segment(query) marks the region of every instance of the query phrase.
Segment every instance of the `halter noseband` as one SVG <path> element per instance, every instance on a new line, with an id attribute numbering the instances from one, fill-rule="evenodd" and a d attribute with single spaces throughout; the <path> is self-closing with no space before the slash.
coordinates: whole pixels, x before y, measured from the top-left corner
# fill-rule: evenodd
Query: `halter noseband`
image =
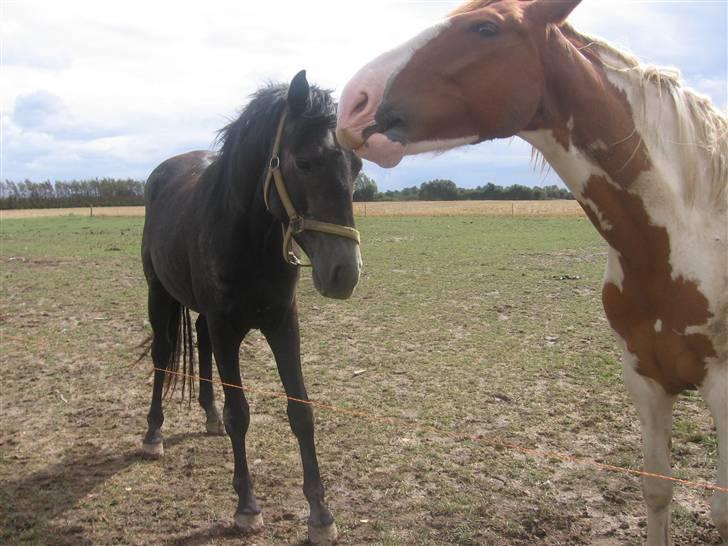
<path id="1" fill-rule="evenodd" d="M 269 196 L 271 179 L 274 180 L 276 190 L 288 216 L 288 225 L 284 235 L 283 244 L 283 258 L 289 264 L 297 266 L 310 266 L 301 262 L 293 251 L 293 236 L 306 230 L 326 233 L 348 238 L 360 243 L 360 236 L 358 231 L 354 228 L 307 218 L 298 213 L 287 191 L 280 167 L 279 149 L 281 138 L 288 111 L 284 110 L 278 125 L 263 191 L 264 202 L 268 211 L 270 211 Z"/>

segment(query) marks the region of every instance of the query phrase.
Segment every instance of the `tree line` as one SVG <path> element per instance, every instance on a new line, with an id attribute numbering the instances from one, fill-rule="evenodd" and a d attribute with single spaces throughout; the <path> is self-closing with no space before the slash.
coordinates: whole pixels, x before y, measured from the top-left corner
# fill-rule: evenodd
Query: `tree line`
<path id="1" fill-rule="evenodd" d="M 400 190 L 391 190 L 383 192 L 379 192 L 375 181 L 363 173 L 355 181 L 354 201 L 442 201 L 465 200 L 537 200 L 574 199 L 567 189 L 552 185 L 544 187 L 530 187 L 517 184 L 505 187 L 490 183 L 474 188 L 460 188 L 451 180 L 438 179 L 425 182 L 418 186 L 407 187 Z"/>
<path id="2" fill-rule="evenodd" d="M 0 181 L 0 209 L 85 207 L 92 206 L 122 206 L 143 205 L 144 182 L 130 179 L 103 178 L 90 180 L 56 181 L 33 182 L 28 180 L 20 182 Z M 355 181 L 354 201 L 399 201 L 420 200 L 424 201 L 453 200 L 528 200 L 573 199 L 569 191 L 554 185 L 545 187 L 531 187 L 520 185 L 504 187 L 491 183 L 473 188 L 459 188 L 453 181 L 438 179 L 425 182 L 420 185 L 392 191 L 379 192 L 375 181 L 363 173 Z"/>
<path id="3" fill-rule="evenodd" d="M 144 182 L 130 179 L 122 179 L 105 178 L 91 180 L 46 182 L 34 182 L 27 180 L 22 182 L 0 181 L 0 209 L 85 207 L 90 206 L 114 206 L 143 205 Z"/>

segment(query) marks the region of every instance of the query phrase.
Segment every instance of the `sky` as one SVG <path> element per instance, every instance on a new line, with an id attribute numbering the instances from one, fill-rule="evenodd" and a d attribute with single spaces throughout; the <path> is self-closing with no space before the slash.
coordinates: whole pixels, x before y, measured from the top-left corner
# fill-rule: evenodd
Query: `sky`
<path id="1" fill-rule="evenodd" d="M 145 179 L 154 167 L 168 157 L 189 150 L 214 148 L 216 131 L 236 116 L 250 94 L 269 81 L 288 81 L 299 69 L 306 68 L 309 81 L 334 90 L 337 95 L 357 69 L 380 53 L 398 45 L 426 27 L 436 23 L 462 2 L 434 0 L 347 0 L 207 1 L 0 0 L 0 179 L 45 181 L 110 177 Z M 642 62 L 679 68 L 688 86 L 712 98 L 718 108 L 728 108 L 728 0 L 583 0 L 569 20 L 580 31 L 598 36 L 635 54 Z M 365 161 L 364 172 L 375 179 L 381 191 L 416 185 L 435 178 L 448 178 L 465 188 L 489 183 L 538 185 L 561 184 L 555 174 L 532 169 L 529 146 L 517 139 L 467 146 L 444 154 L 407 157 L 396 169 L 385 170 Z"/>

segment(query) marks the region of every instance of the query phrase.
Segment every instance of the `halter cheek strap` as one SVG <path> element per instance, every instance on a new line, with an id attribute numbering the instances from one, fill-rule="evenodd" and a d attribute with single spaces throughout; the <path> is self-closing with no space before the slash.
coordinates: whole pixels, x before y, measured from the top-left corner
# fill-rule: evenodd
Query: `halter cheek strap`
<path id="1" fill-rule="evenodd" d="M 308 266 L 308 264 L 303 264 L 295 254 L 293 250 L 293 240 L 294 236 L 304 231 L 316 231 L 339 236 L 354 240 L 358 245 L 360 241 L 360 236 L 358 231 L 354 228 L 307 218 L 298 213 L 289 195 L 282 175 L 279 154 L 280 143 L 288 111 L 284 110 L 278 125 L 263 191 L 264 202 L 268 211 L 270 211 L 269 197 L 271 180 L 273 180 L 280 200 L 288 216 L 288 224 L 284 234 L 283 243 L 283 259 L 291 265 L 300 266 Z"/>

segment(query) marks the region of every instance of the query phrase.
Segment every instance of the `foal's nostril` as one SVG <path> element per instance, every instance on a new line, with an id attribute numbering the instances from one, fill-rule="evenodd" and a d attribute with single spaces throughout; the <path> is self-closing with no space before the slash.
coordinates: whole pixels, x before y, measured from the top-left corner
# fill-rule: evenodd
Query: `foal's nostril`
<path id="1" fill-rule="evenodd" d="M 333 285 L 341 287 L 354 285 L 358 280 L 358 268 L 355 266 L 347 264 L 340 264 L 333 267 L 332 276 Z"/>
<path id="2" fill-rule="evenodd" d="M 344 267 L 340 265 L 336 265 L 333 269 L 332 276 L 334 285 L 338 285 L 340 281 L 342 274 L 342 267 Z"/>
<path id="3" fill-rule="evenodd" d="M 362 112 L 366 107 L 368 103 L 369 99 L 367 93 L 362 91 L 361 94 L 362 95 L 360 99 L 352 111 L 352 115 L 356 115 Z"/>

